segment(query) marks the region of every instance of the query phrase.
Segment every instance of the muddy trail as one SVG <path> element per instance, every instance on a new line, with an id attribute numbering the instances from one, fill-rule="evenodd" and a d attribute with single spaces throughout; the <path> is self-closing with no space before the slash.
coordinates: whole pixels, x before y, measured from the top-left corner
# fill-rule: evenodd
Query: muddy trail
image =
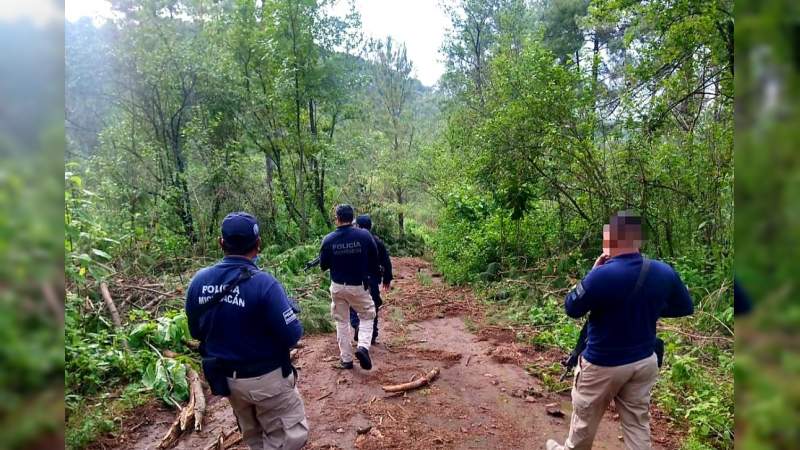
<path id="1" fill-rule="evenodd" d="M 562 442 L 568 430 L 571 406 L 568 392 L 551 394 L 524 368 L 533 363 L 552 363 L 564 355 L 553 351 L 539 352 L 516 342 L 514 330 L 485 324 L 485 310 L 469 289 L 447 286 L 440 281 L 427 262 L 414 258 L 394 258 L 396 281 L 380 312 L 381 329 L 379 343 L 372 347 L 373 370 L 342 371 L 332 367 L 338 360 L 338 347 L 332 334 L 304 336 L 295 364 L 300 372 L 299 387 L 305 402 L 311 433 L 306 449 L 543 449 L 545 440 L 552 437 Z M 174 419 L 176 411 L 160 407 L 151 407 L 131 420 L 128 431 L 102 444 L 104 448 L 154 449 Z M 203 431 L 184 434 L 175 449 L 205 449 L 212 445 L 221 433 L 236 430 L 236 421 L 226 399 L 210 396 Z M 606 413 L 595 441 L 594 449 L 624 449 L 618 419 L 612 405 Z M 387 395 L 380 386 L 407 382 L 439 367 L 441 375 L 429 386 L 394 396 Z M 654 449 L 675 449 L 680 445 L 658 411 L 653 410 Z M 247 448 L 240 444 L 228 448 Z"/>

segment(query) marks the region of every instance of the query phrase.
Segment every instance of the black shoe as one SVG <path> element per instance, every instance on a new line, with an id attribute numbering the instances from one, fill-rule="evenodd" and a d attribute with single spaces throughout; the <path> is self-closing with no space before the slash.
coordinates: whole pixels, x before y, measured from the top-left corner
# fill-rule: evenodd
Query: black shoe
<path id="1" fill-rule="evenodd" d="M 372 363 L 370 358 L 368 349 L 362 347 L 358 347 L 355 353 L 356 357 L 359 361 L 361 368 L 365 370 L 370 370 L 372 367 Z"/>
<path id="2" fill-rule="evenodd" d="M 353 369 L 354 365 L 352 361 L 348 362 L 340 361 L 339 364 L 335 364 L 334 363 L 333 368 L 343 370 L 349 370 Z"/>

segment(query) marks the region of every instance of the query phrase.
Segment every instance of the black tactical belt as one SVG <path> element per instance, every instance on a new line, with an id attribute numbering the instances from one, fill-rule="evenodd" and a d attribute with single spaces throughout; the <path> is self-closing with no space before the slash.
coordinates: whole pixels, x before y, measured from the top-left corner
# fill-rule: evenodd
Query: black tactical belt
<path id="1" fill-rule="evenodd" d="M 248 364 L 238 364 L 235 366 L 226 365 L 224 372 L 226 377 L 239 379 L 240 378 L 256 378 L 269 373 L 276 369 L 282 369 L 281 373 L 285 379 L 287 376 L 295 370 L 288 358 L 286 362 L 278 362 L 274 361 Z"/>

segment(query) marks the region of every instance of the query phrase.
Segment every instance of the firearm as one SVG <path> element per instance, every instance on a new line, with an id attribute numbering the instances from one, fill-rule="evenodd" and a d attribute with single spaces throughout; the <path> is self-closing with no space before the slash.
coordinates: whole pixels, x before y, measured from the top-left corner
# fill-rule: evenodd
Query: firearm
<path id="1" fill-rule="evenodd" d="M 562 361 L 562 365 L 565 367 L 565 371 L 561 376 L 560 381 L 564 381 L 565 379 L 578 363 L 579 358 L 586 348 L 587 342 L 587 331 L 588 321 L 584 323 L 584 324 L 581 330 L 575 347 L 568 357 Z M 662 366 L 665 349 L 664 343 L 662 339 L 656 337 L 655 342 L 655 351 L 657 358 L 657 363 L 659 368 Z"/>
<path id="2" fill-rule="evenodd" d="M 587 332 L 588 321 L 586 321 L 581 329 L 576 345 L 568 357 L 562 361 L 562 365 L 566 368 L 559 381 L 564 381 L 571 371 L 577 366 L 579 357 L 586 348 Z"/>
<path id="3" fill-rule="evenodd" d="M 316 258 L 312 260 L 307 262 L 304 267 L 304 271 L 308 271 L 314 267 L 319 265 L 320 263 L 320 258 L 318 255 Z"/>

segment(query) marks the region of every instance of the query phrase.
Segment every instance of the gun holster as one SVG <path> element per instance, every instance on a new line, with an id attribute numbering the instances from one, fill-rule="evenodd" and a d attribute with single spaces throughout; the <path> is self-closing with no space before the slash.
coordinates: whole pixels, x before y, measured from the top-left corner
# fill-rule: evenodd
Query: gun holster
<path id="1" fill-rule="evenodd" d="M 665 348 L 664 341 L 656 336 L 655 343 L 655 353 L 657 357 L 657 363 L 659 368 L 662 367 L 664 356 Z"/>

